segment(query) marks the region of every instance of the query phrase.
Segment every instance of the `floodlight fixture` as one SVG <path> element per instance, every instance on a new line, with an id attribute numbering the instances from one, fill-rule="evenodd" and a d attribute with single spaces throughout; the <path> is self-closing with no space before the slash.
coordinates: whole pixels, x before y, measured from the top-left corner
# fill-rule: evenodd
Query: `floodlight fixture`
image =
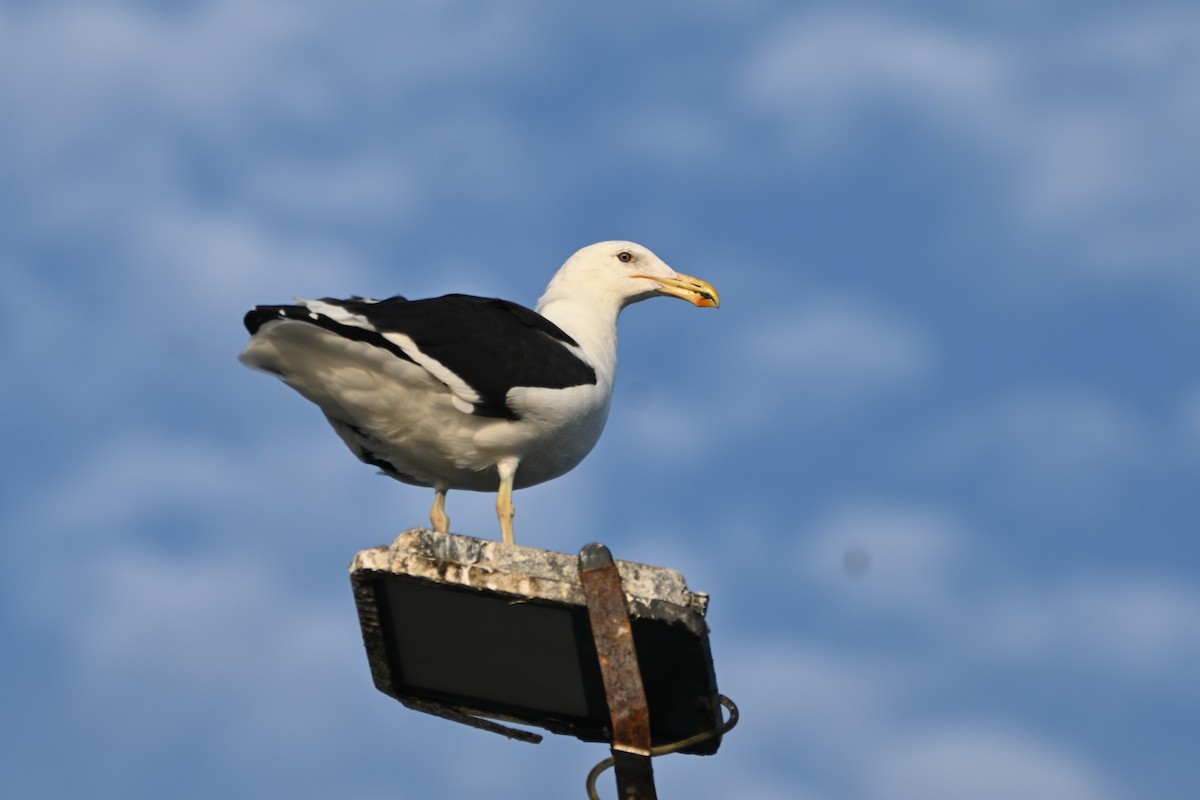
<path id="1" fill-rule="evenodd" d="M 614 736 L 614 690 L 640 682 L 648 715 L 649 748 L 664 749 L 680 743 L 679 752 L 708 755 L 719 749 L 723 724 L 706 623 L 707 595 L 690 591 L 679 571 L 612 559 L 605 547 L 592 545 L 577 556 L 415 528 L 400 535 L 393 544 L 360 551 L 351 564 L 351 579 L 374 686 L 407 707 L 527 741 L 540 741 L 541 735 L 506 724 L 515 723 L 591 741 L 622 745 Z M 629 632 L 636 657 L 619 665 L 621 618 Z M 607 577 L 589 580 L 588 571 Z"/>

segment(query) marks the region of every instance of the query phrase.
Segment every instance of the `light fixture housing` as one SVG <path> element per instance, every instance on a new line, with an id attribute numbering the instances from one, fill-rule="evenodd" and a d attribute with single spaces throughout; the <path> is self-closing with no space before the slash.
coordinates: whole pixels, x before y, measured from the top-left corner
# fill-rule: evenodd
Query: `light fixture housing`
<path id="1" fill-rule="evenodd" d="M 351 563 L 350 574 L 372 677 L 377 688 L 411 708 L 535 742 L 541 737 L 487 721 L 498 720 L 536 727 L 588 741 L 611 742 L 612 726 L 582 587 L 577 556 L 415 528 L 400 535 L 393 544 L 360 551 Z M 690 591 L 679 571 L 617 560 L 649 710 L 652 743 L 656 748 L 720 727 L 722 720 L 706 622 L 707 595 Z M 718 751 L 719 734 L 680 751 L 707 755 Z"/>

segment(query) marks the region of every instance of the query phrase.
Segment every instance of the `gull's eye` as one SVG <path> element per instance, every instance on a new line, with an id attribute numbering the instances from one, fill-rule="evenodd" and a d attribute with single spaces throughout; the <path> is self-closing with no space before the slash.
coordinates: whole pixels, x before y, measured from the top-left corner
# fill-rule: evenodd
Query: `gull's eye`
<path id="1" fill-rule="evenodd" d="M 618 260 L 624 263 L 630 263 L 634 258 L 633 254 L 628 251 L 620 251 L 617 255 Z"/>

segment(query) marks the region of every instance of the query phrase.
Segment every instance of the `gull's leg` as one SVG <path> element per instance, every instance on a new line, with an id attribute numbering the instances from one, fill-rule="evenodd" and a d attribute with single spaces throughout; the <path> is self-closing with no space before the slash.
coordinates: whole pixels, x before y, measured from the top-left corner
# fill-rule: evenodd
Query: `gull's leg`
<path id="1" fill-rule="evenodd" d="M 450 520 L 444 509 L 447 487 L 438 485 L 435 489 L 435 501 L 430 514 L 430 518 L 434 531 L 444 533 L 448 531 Z"/>
<path id="2" fill-rule="evenodd" d="M 515 515 L 515 510 L 512 498 L 514 477 L 519 460 L 514 458 L 504 460 L 497 464 L 500 481 L 496 506 L 504 543 L 510 545 L 515 544 L 515 539 L 513 527 L 513 519 Z"/>

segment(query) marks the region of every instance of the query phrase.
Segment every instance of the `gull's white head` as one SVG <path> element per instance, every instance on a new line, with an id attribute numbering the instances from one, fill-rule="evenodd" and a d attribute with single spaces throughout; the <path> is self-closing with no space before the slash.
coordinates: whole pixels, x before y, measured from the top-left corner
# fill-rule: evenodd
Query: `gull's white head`
<path id="1" fill-rule="evenodd" d="M 714 287 L 705 281 L 676 272 L 646 247 L 627 241 L 606 241 L 582 248 L 572 255 L 553 278 L 539 304 L 539 308 L 551 301 L 582 296 L 594 301 L 614 303 L 619 308 L 659 295 L 669 295 L 686 300 L 699 307 L 719 307 L 719 296 Z"/>

